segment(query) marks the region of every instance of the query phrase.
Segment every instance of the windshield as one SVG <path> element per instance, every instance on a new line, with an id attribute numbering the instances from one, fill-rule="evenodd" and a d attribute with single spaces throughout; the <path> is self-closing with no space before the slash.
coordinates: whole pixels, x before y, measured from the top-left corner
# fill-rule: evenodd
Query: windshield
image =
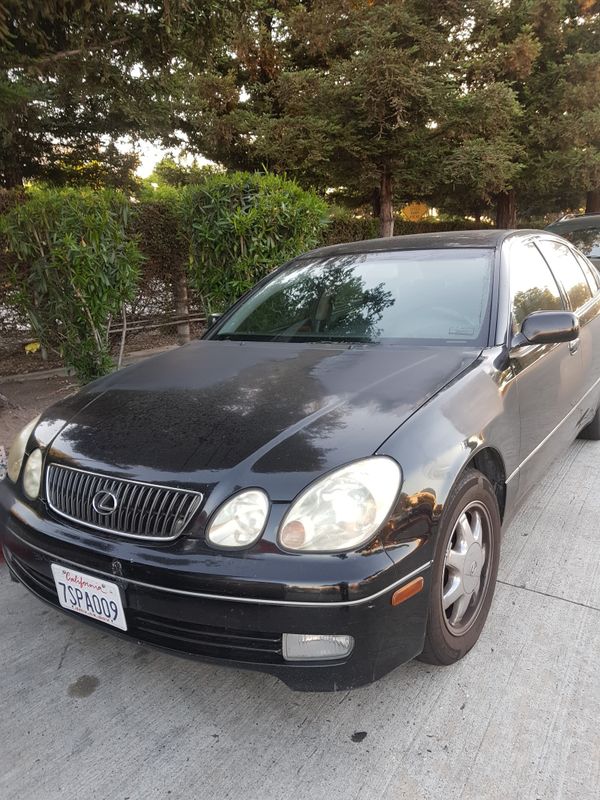
<path id="1" fill-rule="evenodd" d="M 222 339 L 297 342 L 323 341 L 372 343 L 377 342 L 462 343 L 484 344 L 486 338 L 494 251 L 490 249 L 456 249 L 452 248 L 333 256 L 328 258 L 299 259 L 275 275 L 211 332 L 210 338 Z"/>

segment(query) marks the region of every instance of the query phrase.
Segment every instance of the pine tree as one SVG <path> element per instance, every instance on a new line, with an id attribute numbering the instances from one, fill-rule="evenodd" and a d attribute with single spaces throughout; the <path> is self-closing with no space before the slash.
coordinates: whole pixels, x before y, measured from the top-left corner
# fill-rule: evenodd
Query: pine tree
<path id="1" fill-rule="evenodd" d="M 587 193 L 589 205 L 593 204 L 600 182 L 600 3 L 589 0 L 512 0 L 506 3 L 498 3 L 491 0 L 485 12 L 480 9 L 473 32 L 478 58 L 477 72 L 484 81 L 502 82 L 511 88 L 520 108 L 520 114 L 514 116 L 512 138 L 518 147 L 518 167 L 505 190 L 495 194 L 498 227 L 512 227 L 516 224 L 517 202 L 531 215 L 582 205 Z"/>
<path id="2" fill-rule="evenodd" d="M 0 10 L 0 186 L 17 186 L 26 178 L 40 178 L 54 182 L 109 180 L 122 182 L 135 164 L 130 154 L 122 155 L 114 145 L 120 137 L 158 139 L 166 143 L 176 143 L 176 110 L 182 103 L 182 90 L 191 65 L 200 70 L 227 27 L 225 23 L 235 3 L 216 0 L 193 4 L 184 0 L 125 2 L 118 0 L 7 0 Z"/>
<path id="3" fill-rule="evenodd" d="M 374 199 L 379 215 L 381 236 L 393 234 L 393 198 L 426 196 L 435 174 L 439 120 L 451 91 L 451 76 L 445 67 L 450 32 L 457 19 L 457 3 L 410 0 L 406 2 L 373 2 L 369 0 L 317 0 L 303 3 L 256 3 L 232 42 L 232 58 L 211 76 L 203 76 L 195 83 L 200 112 L 190 122 L 189 141 L 206 155 L 230 166 L 266 166 L 276 171 L 292 173 L 302 182 Z M 212 80 L 213 93 L 204 90 Z"/>

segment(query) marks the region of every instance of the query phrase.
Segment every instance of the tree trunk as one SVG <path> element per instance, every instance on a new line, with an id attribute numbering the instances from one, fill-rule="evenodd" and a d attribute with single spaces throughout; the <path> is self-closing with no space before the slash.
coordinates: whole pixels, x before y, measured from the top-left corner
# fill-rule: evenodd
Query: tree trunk
<path id="1" fill-rule="evenodd" d="M 3 187 L 7 189 L 11 189 L 23 186 L 23 175 L 20 163 L 16 160 L 6 159 L 4 167 L 4 176 Z"/>
<path id="2" fill-rule="evenodd" d="M 123 362 L 124 353 L 125 349 L 127 326 L 126 311 L 126 307 L 124 302 L 122 305 L 122 325 L 121 338 L 118 358 L 117 365 L 117 369 L 121 369 Z"/>
<path id="3" fill-rule="evenodd" d="M 175 306 L 175 311 L 177 318 L 189 317 L 187 273 L 183 265 L 177 274 L 174 284 Z M 190 342 L 190 326 L 188 321 L 177 323 L 177 334 L 178 344 L 182 345 Z"/>
<path id="4" fill-rule="evenodd" d="M 380 176 L 380 190 L 379 194 L 380 208 L 379 221 L 380 219 L 379 232 L 380 237 L 389 237 L 393 236 L 394 227 L 393 206 L 392 177 L 388 167 L 383 167 Z"/>
<path id="5" fill-rule="evenodd" d="M 496 228 L 501 229 L 512 228 L 516 228 L 516 202 L 514 190 L 510 190 L 498 194 L 496 198 Z"/>
<path id="6" fill-rule="evenodd" d="M 598 189 L 591 190 L 587 192 L 586 201 L 586 213 L 600 213 L 600 188 L 596 188 Z"/>
<path id="7" fill-rule="evenodd" d="M 372 213 L 373 218 L 378 219 L 380 215 L 381 210 L 380 205 L 380 191 L 378 187 L 373 189 L 371 197 L 371 201 Z"/>

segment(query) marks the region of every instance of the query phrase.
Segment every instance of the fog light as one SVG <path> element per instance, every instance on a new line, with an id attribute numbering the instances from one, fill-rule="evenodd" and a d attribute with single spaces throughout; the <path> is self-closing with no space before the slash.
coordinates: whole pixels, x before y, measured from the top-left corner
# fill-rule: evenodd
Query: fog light
<path id="1" fill-rule="evenodd" d="M 42 473 L 42 464 L 43 460 L 41 451 L 37 449 L 31 453 L 27 461 L 22 477 L 24 493 L 31 499 L 36 499 L 39 493 Z"/>
<path id="2" fill-rule="evenodd" d="M 354 637 L 347 635 L 287 634 L 283 634 L 283 658 L 288 661 L 313 660 L 328 660 L 342 658 L 350 654 L 354 645 Z"/>

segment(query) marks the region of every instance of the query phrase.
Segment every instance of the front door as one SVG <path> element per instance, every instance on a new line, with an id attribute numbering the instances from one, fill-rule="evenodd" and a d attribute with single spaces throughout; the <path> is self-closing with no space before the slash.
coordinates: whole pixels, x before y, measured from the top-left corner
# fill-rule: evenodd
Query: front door
<path id="1" fill-rule="evenodd" d="M 565 449 L 576 435 L 578 418 L 576 405 L 584 390 L 583 365 L 578 339 L 574 342 L 543 345 L 531 345 L 512 349 L 510 355 L 518 392 L 521 430 L 520 447 L 519 496 L 527 493 L 538 481 L 554 458 Z M 513 333 L 517 333 L 525 317 L 534 311 L 549 310 L 565 310 L 565 300 L 553 275 L 533 240 L 515 239 L 510 244 L 509 260 Z"/>

